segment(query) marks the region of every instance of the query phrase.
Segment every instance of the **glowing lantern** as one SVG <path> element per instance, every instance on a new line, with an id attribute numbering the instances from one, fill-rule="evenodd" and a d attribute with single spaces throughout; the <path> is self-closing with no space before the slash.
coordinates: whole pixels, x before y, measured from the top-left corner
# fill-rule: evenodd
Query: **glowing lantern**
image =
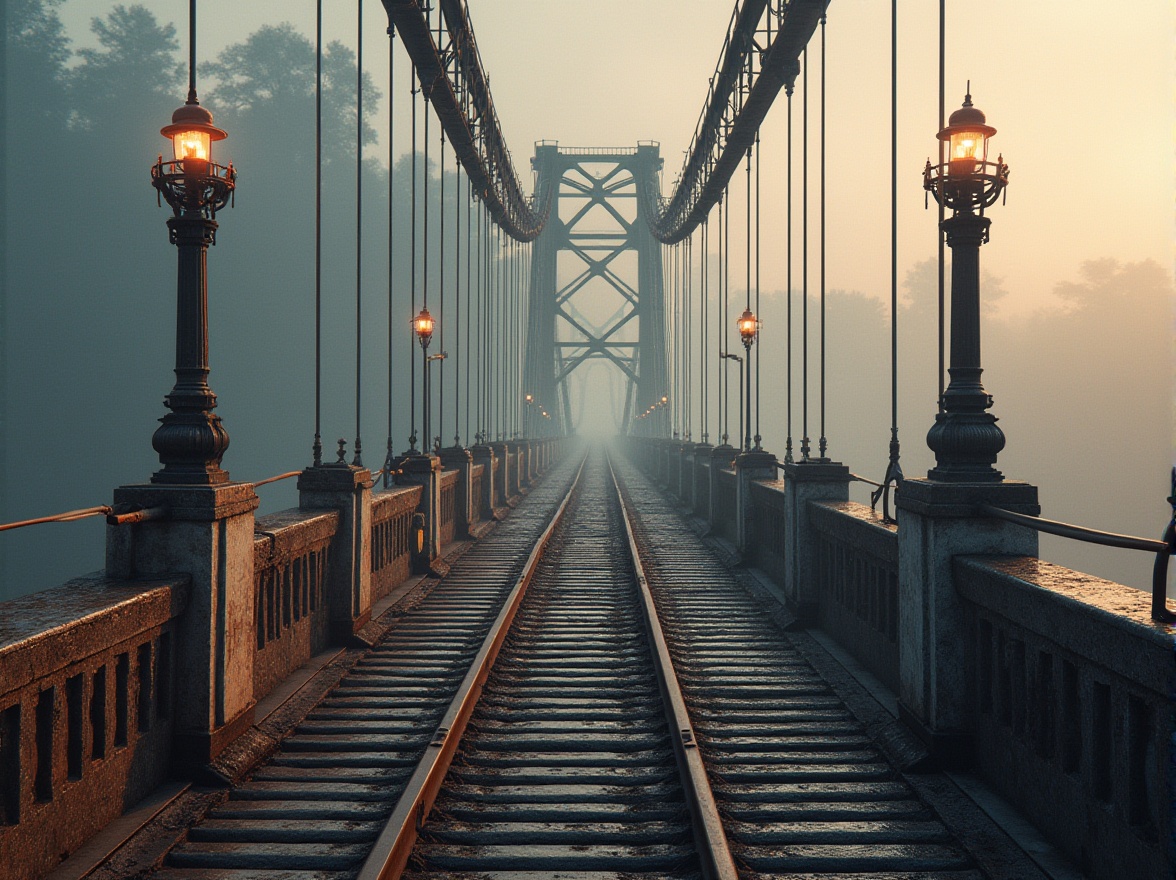
<path id="1" fill-rule="evenodd" d="M 212 125 L 213 118 L 210 112 L 198 104 L 189 103 L 182 106 L 173 113 L 172 124 L 161 129 L 161 134 L 172 140 L 175 161 L 184 163 L 184 170 L 193 173 L 204 173 L 212 159 L 212 143 L 226 138 L 227 132 Z"/>
<path id="2" fill-rule="evenodd" d="M 414 327 L 414 331 L 423 349 L 427 349 L 434 331 L 435 323 L 433 318 L 426 307 L 423 307 L 420 312 L 413 321 Z"/>
<path id="3" fill-rule="evenodd" d="M 951 114 L 948 125 L 938 133 L 938 138 L 949 143 L 948 164 L 950 177 L 961 178 L 972 176 L 987 158 L 988 139 L 995 135 L 996 129 L 986 124 L 986 118 L 984 113 L 972 105 L 970 91 L 966 95 L 962 107 Z"/>
<path id="4" fill-rule="evenodd" d="M 740 336 L 745 347 L 750 348 L 755 339 L 757 329 L 758 321 L 754 313 L 748 307 L 738 319 L 737 325 Z"/>

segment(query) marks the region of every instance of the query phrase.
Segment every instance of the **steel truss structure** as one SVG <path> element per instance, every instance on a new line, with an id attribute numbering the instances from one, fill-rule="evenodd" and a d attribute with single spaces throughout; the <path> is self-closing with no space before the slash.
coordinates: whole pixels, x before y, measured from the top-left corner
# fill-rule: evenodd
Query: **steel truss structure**
<path id="1" fill-rule="evenodd" d="M 721 197 L 734 171 L 753 144 L 760 125 L 782 87 L 790 91 L 800 68 L 800 56 L 825 13 L 829 0 L 739 0 L 735 6 L 724 45 L 683 167 L 670 197 L 663 200 L 659 189 L 651 185 L 642 192 L 654 236 L 665 245 L 683 241 L 702 222 Z"/>
<path id="2" fill-rule="evenodd" d="M 525 195 L 497 119 L 486 74 L 475 41 L 465 0 L 383 0 L 391 24 L 401 36 L 421 85 L 479 196 L 502 231 L 518 241 L 535 242 L 523 383 L 531 399 L 525 426 L 530 436 L 572 429 L 568 376 L 588 359 L 601 358 L 614 363 L 627 382 L 623 428 L 628 431 L 635 408 L 656 404 L 668 388 L 661 245 L 684 241 L 718 203 L 739 163 L 753 145 L 760 125 L 782 87 L 790 92 L 800 69 L 801 55 L 826 12 L 829 0 L 736 0 L 726 38 L 681 171 L 668 198 L 662 196 L 658 147 L 648 143 L 629 150 L 567 151 L 541 141 L 535 155 L 536 187 L 531 197 Z M 601 326 L 587 319 L 574 301 L 588 279 L 603 278 L 624 300 L 620 310 Z M 624 220 L 613 233 L 572 230 L 587 212 L 599 204 L 621 221 L 612 199 L 635 198 L 637 221 Z M 587 267 L 567 287 L 556 289 L 556 262 L 560 250 L 575 253 Z M 637 287 L 622 280 L 609 266 L 626 250 L 638 251 Z M 558 201 L 563 198 L 586 198 L 585 208 L 565 224 L 559 220 Z M 643 430 L 665 433 L 669 408 L 662 407 L 642 423 Z M 549 412 L 551 419 L 535 420 L 536 403 Z M 636 342 L 627 330 L 637 321 Z"/>
<path id="3" fill-rule="evenodd" d="M 436 28 L 430 28 L 430 6 L 417 0 L 383 0 L 391 24 L 401 36 L 425 95 L 431 103 L 458 158 L 495 222 L 511 237 L 522 242 L 532 241 L 540 234 L 548 215 L 551 195 L 540 186 L 531 197 L 525 196 L 496 114 L 486 74 L 477 47 L 465 0 L 438 0 Z"/>
<path id="4" fill-rule="evenodd" d="M 532 162 L 540 190 L 552 192 L 551 212 L 545 227 L 533 246 L 527 356 L 523 384 L 538 406 L 559 414 L 553 421 L 531 418 L 524 428 L 541 437 L 545 427 L 560 433 L 573 429 L 569 376 L 589 360 L 602 359 L 614 365 L 623 376 L 626 389 L 622 429 L 628 430 L 635 408 L 657 402 L 667 391 L 664 284 L 660 244 L 653 235 L 641 189 L 656 186 L 662 165 L 658 143 L 645 142 L 628 149 L 561 149 L 556 143 L 540 142 Z M 579 261 L 577 273 L 565 284 L 559 284 L 557 269 L 560 252 L 572 253 Z M 626 251 L 637 253 L 636 278 L 619 266 Z M 603 309 L 611 312 L 605 319 L 589 315 Z M 657 415 L 668 419 L 668 409 L 661 409 Z M 609 309 L 608 299 L 616 299 L 617 307 Z M 642 428 L 664 427 L 646 422 Z M 561 203 L 571 209 L 561 213 Z M 623 210 L 626 201 L 634 208 Z"/>

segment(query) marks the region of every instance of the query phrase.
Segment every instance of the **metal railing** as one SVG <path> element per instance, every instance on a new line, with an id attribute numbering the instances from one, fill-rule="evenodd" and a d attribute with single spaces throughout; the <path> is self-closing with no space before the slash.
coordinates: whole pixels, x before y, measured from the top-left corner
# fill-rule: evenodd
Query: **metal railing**
<path id="1" fill-rule="evenodd" d="M 1074 540 L 1106 546 L 1143 551 L 1157 554 L 1153 569 L 1151 617 L 1158 622 L 1168 624 L 1176 623 L 1176 614 L 1168 608 L 1166 598 L 1168 561 L 1171 555 L 1176 552 L 1176 514 L 1165 530 L 1163 540 L 1156 540 L 1098 530 L 1054 520 L 1019 513 L 988 504 L 981 504 L 976 507 L 977 512 L 1046 533 Z"/>

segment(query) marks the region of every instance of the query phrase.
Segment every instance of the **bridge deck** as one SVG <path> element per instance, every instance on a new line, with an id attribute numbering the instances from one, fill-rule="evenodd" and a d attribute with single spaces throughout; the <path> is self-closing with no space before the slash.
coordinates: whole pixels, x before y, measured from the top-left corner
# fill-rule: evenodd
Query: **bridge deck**
<path id="1" fill-rule="evenodd" d="M 732 853 L 742 876 L 920 878 L 1042 877 L 1030 860 L 942 775 L 911 772 L 922 750 L 807 634 L 787 632 L 787 614 L 751 572 L 729 570 L 636 468 L 615 459 L 640 555 Z M 638 591 L 621 513 L 602 454 L 591 453 L 567 516 L 555 534 L 479 704 L 409 864 L 412 876 L 528 877 L 699 876 L 699 862 L 665 720 L 638 617 Z M 420 602 L 403 612 L 382 641 L 361 658 L 268 759 L 229 791 L 189 793 L 191 805 L 153 877 L 195 880 L 341 880 L 356 877 L 437 732 L 441 719 L 524 568 L 527 556 L 576 476 L 579 459 L 574 455 L 553 470 L 493 532 L 471 548 Z M 144 868 L 122 860 L 92 876 L 124 876 Z M 159 824 L 177 824 L 176 810 L 142 833 L 160 837 Z M 160 849 L 143 846 L 144 859 L 159 862 Z"/>

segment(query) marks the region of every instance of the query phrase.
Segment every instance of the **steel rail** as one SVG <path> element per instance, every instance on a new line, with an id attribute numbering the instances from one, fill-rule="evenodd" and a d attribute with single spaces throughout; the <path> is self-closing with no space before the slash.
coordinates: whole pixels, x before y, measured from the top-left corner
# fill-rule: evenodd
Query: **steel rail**
<path id="1" fill-rule="evenodd" d="M 671 739 L 690 813 L 703 874 L 707 880 L 738 880 L 738 874 L 689 715 L 641 559 L 626 498 L 613 468 L 610 455 L 608 462 L 610 476 L 618 498 L 634 572 L 639 587 L 644 622 L 650 640 L 656 675 L 671 732 Z"/>
<path id="2" fill-rule="evenodd" d="M 738 165 L 753 143 L 760 126 L 781 88 L 792 84 L 799 71 L 799 57 L 826 11 L 829 0 L 792 0 L 784 6 L 778 30 L 759 28 L 762 17 L 774 15 L 768 0 L 747 0 L 734 11 L 729 32 L 682 170 L 672 194 L 663 201 L 652 182 L 645 187 L 646 215 L 652 234 L 665 245 L 682 241 L 703 221 L 722 194 Z M 768 44 L 765 48 L 757 44 L 756 33 L 766 33 Z M 759 69 L 750 62 L 758 54 Z"/>
<path id="3" fill-rule="evenodd" d="M 486 636 L 481 647 L 439 724 L 383 829 L 358 874 L 357 880 L 395 880 L 403 871 L 425 821 L 440 790 L 481 692 L 551 538 L 579 485 L 587 457 L 586 451 L 572 484 L 549 523 L 535 544 L 514 587 Z"/>
<path id="4" fill-rule="evenodd" d="M 429 25 L 426 5 L 416 0 L 383 0 L 390 24 L 400 34 L 424 93 L 434 108 L 445 133 L 475 189 L 497 224 L 512 238 L 526 242 L 537 238 L 546 222 L 552 199 L 550 191 L 535 193 L 531 199 L 525 196 L 496 114 L 486 74 L 477 47 L 465 0 L 439 0 L 439 14 L 443 16 L 449 45 L 439 46 Z"/>

